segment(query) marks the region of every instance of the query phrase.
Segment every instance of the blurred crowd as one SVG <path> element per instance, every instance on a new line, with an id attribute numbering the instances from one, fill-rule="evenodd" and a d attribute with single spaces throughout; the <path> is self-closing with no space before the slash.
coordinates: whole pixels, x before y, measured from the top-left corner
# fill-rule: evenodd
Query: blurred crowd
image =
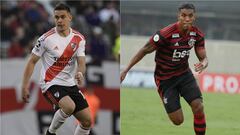
<path id="1" fill-rule="evenodd" d="M 124 35 L 150 36 L 157 30 L 165 27 L 168 25 L 173 23 L 177 21 L 177 15 L 178 9 L 177 9 L 180 5 L 184 3 L 183 1 L 171 1 L 173 2 L 165 1 L 150 1 L 152 2 L 144 1 L 137 1 L 137 5 L 135 1 L 128 1 L 124 0 L 126 1 L 121 1 L 121 34 Z M 196 24 L 204 34 L 206 39 L 217 40 L 240 41 L 240 24 L 239 26 L 240 18 L 240 11 L 239 4 L 240 6 L 240 1 L 196 1 L 192 2 L 189 2 L 194 4 L 196 8 L 196 16 L 197 14 Z"/>
<path id="2" fill-rule="evenodd" d="M 65 3 L 70 6 L 73 17 L 72 28 L 78 31 L 84 35 L 87 41 L 86 46 L 86 53 L 92 61 L 113 60 L 118 60 L 118 52 L 115 48 L 119 49 L 120 22 L 119 7 L 120 2 L 115 0 L 111 1 L 98 1 L 100 0 L 92 1 L 43 1 L 45 2 L 32 0 L 30 1 L 7 1 L 1 2 L 1 14 L 0 18 L 1 22 L 1 52 L 0 54 L 1 58 L 8 58 L 25 57 L 30 54 L 33 47 L 35 43 L 37 38 L 46 32 L 51 28 L 54 27 L 53 10 L 55 5 L 60 2 Z"/>

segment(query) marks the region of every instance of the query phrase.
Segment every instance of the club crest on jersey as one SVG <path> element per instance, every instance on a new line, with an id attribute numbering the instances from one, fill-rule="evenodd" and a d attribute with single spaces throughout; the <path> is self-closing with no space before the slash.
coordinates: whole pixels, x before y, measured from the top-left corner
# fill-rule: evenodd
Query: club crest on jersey
<path id="1" fill-rule="evenodd" d="M 71 43 L 71 47 L 73 50 L 74 51 L 75 51 L 77 46 L 76 43 Z"/>
<path id="2" fill-rule="evenodd" d="M 188 41 L 188 45 L 192 47 L 193 46 L 195 45 L 196 40 L 192 38 Z"/>
<path id="3" fill-rule="evenodd" d="M 172 38 L 179 38 L 180 37 L 179 33 L 174 33 L 176 34 L 172 34 Z"/>
<path id="4" fill-rule="evenodd" d="M 55 92 L 57 93 L 54 93 L 54 96 L 57 98 L 59 98 L 60 95 L 59 92 Z"/>

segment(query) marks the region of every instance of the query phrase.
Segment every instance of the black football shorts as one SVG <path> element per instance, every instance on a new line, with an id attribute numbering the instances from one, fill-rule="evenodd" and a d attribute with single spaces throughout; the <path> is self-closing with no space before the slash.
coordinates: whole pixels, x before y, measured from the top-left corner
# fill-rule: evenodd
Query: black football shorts
<path id="1" fill-rule="evenodd" d="M 167 113 L 170 113 L 175 111 L 181 108 L 180 101 L 180 96 L 182 96 L 188 103 L 189 104 L 194 100 L 198 98 L 200 98 L 202 101 L 202 95 L 197 83 L 191 71 L 190 70 L 178 76 L 176 76 L 166 80 L 161 80 L 156 83 L 157 85 L 158 83 L 158 92 L 162 100 Z"/>
<path id="2" fill-rule="evenodd" d="M 58 103 L 62 97 L 63 98 L 65 96 L 69 96 L 74 102 L 76 106 L 74 112 L 72 113 L 75 113 L 84 109 L 88 107 L 88 104 L 85 98 L 82 93 L 76 85 L 74 86 L 67 86 L 53 85 L 44 93 L 44 97 L 53 105 L 55 110 L 59 108 Z"/>

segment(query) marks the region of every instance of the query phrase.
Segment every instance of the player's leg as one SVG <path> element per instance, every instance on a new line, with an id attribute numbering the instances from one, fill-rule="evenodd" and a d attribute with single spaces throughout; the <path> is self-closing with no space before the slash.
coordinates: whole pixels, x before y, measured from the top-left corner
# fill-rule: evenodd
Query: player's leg
<path id="1" fill-rule="evenodd" d="M 89 135 L 91 126 L 91 119 L 90 112 L 89 108 L 86 108 L 82 110 L 77 112 L 77 113 L 74 114 L 75 117 L 77 117 L 75 118 L 79 120 L 81 124 L 78 124 L 77 129 L 76 127 L 74 135 Z"/>
<path id="2" fill-rule="evenodd" d="M 199 98 L 194 100 L 190 103 L 192 110 L 192 111 L 194 115 L 194 128 L 196 135 L 205 135 L 206 129 L 206 123 L 204 109 L 202 108 L 204 108 L 202 103 L 202 99 Z"/>
<path id="3" fill-rule="evenodd" d="M 65 87 L 59 86 L 51 86 L 44 95 L 51 103 L 57 106 L 58 106 L 59 109 L 56 111 L 53 117 L 52 121 L 46 134 L 49 135 L 55 135 L 57 129 L 60 128 L 60 127 L 69 116 L 73 113 L 75 108 L 75 104 L 72 99 L 68 96 L 67 95 L 66 90 L 65 92 Z"/>
<path id="4" fill-rule="evenodd" d="M 174 125 L 178 125 L 182 124 L 184 120 L 184 116 L 182 111 L 180 103 L 180 99 L 179 94 L 175 88 L 172 92 L 170 92 L 170 89 L 169 92 L 170 93 L 172 94 L 164 94 L 163 101 L 166 111 L 168 114 L 169 119 L 171 120 Z"/>
<path id="5" fill-rule="evenodd" d="M 76 106 L 75 110 L 74 110 L 73 114 L 75 117 L 80 123 L 81 124 L 78 124 L 76 129 L 74 135 L 89 135 L 90 130 L 91 126 L 91 117 L 90 112 L 87 101 L 86 100 L 84 96 L 80 90 L 75 86 L 70 90 L 72 91 L 70 96 L 73 100 Z"/>
<path id="6" fill-rule="evenodd" d="M 173 112 L 169 113 L 168 112 L 168 116 L 173 123 L 175 125 L 179 125 L 183 123 L 184 119 L 184 118 L 183 114 L 182 109 L 179 109 Z"/>
<path id="7" fill-rule="evenodd" d="M 172 79 L 161 81 L 157 83 L 158 87 L 158 92 L 164 104 L 165 109 L 168 114 L 169 119 L 174 123 L 172 124 L 178 125 L 182 124 L 184 120 L 184 118 L 180 103 L 180 98 L 179 93 L 176 87 L 177 83 L 176 78 Z"/>
<path id="8" fill-rule="evenodd" d="M 60 127 L 65 121 L 73 112 L 75 108 L 75 104 L 72 99 L 68 96 L 66 96 L 62 98 L 59 102 L 59 108 L 55 113 L 51 123 L 48 130 L 51 133 L 56 133 L 56 130 L 60 128 Z"/>
<path id="9" fill-rule="evenodd" d="M 181 94 L 188 103 L 191 106 L 194 118 L 194 130 L 196 134 L 197 135 L 205 135 L 206 129 L 206 123 L 204 109 L 202 101 L 202 95 L 200 90 L 193 75 L 190 73 L 186 75 L 186 77 L 183 82 L 182 82 L 180 87 L 182 88 L 181 90 Z"/>

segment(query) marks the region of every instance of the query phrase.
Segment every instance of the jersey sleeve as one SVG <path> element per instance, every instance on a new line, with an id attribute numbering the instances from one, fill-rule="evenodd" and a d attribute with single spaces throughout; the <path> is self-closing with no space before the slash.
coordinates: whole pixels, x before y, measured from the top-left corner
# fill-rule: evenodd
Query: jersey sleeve
<path id="1" fill-rule="evenodd" d="M 160 31 L 158 31 L 153 35 L 152 36 L 149 40 L 149 43 L 155 47 L 158 48 L 160 46 L 164 44 L 165 40 L 165 38 L 161 35 Z"/>
<path id="2" fill-rule="evenodd" d="M 40 57 L 42 56 L 42 55 L 45 51 L 45 47 L 44 36 L 40 36 L 42 37 L 38 38 L 37 42 L 35 44 L 34 48 L 32 49 L 32 53 Z"/>
<path id="3" fill-rule="evenodd" d="M 195 48 L 196 47 L 205 47 L 205 42 L 204 37 L 199 38 L 196 42 Z"/>
<path id="4" fill-rule="evenodd" d="M 196 47 L 205 47 L 205 43 L 204 34 L 197 28 L 196 27 L 197 36 L 197 40 L 195 46 Z"/>
<path id="5" fill-rule="evenodd" d="M 81 42 L 80 40 L 79 46 L 77 52 L 77 56 L 85 56 L 85 48 L 86 40 L 82 40 Z"/>

